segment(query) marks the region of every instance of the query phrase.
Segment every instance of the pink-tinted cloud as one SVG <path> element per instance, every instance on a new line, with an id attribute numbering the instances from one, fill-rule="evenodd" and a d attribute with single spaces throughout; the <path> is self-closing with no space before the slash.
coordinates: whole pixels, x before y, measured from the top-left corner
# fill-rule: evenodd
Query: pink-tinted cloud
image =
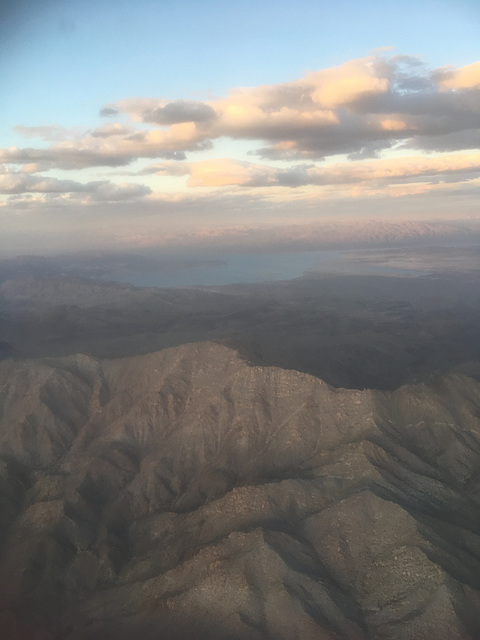
<path id="1" fill-rule="evenodd" d="M 216 160 L 205 160 L 203 164 L 189 164 L 189 185 L 197 186 L 261 185 L 265 186 L 311 184 L 324 179 L 326 175 L 320 167 L 297 171 L 297 161 L 318 161 L 341 153 L 356 161 L 379 157 L 389 149 L 401 147 L 411 149 L 413 155 L 427 151 L 448 152 L 480 148 L 480 61 L 459 69 L 445 68 L 432 71 L 414 57 L 377 55 L 349 61 L 340 66 L 307 73 L 303 77 L 279 84 L 233 89 L 225 96 L 209 101 L 145 98 L 131 98 L 107 105 L 101 111 L 104 115 L 119 118 L 126 113 L 133 121 L 127 126 L 119 122 L 110 123 L 79 137 L 68 133 L 49 147 L 12 147 L 0 150 L 0 161 L 10 165 L 22 165 L 25 173 L 55 169 L 77 170 L 92 167 L 119 167 L 128 165 L 139 159 L 184 161 L 188 152 L 199 152 L 212 148 L 217 140 L 228 138 L 251 142 L 251 155 L 264 160 L 293 162 L 290 168 L 277 172 L 258 163 L 241 163 L 234 157 L 225 159 L 221 168 Z M 60 127 L 23 127 L 22 132 L 27 135 L 60 136 Z M 182 168 L 174 175 L 183 175 L 186 170 Z M 145 168 L 144 175 L 153 171 Z"/>
<path id="2" fill-rule="evenodd" d="M 475 148 L 479 140 L 469 134 L 470 144 L 466 142 L 463 132 L 480 128 L 478 72 L 480 62 L 457 70 L 437 70 L 432 72 L 416 58 L 405 56 L 384 57 L 370 56 L 335 67 L 306 74 L 303 78 L 276 85 L 234 89 L 225 97 L 203 103 L 182 101 L 169 103 L 164 100 L 144 99 L 123 100 L 115 105 L 117 109 L 125 111 L 135 120 L 158 123 L 157 114 L 170 107 L 173 115 L 177 109 L 185 119 L 190 117 L 191 131 L 206 141 L 222 137 L 263 141 L 267 146 L 257 148 L 256 152 L 261 156 L 274 159 L 319 158 L 339 153 L 360 157 L 374 156 L 400 142 L 409 147 L 445 150 Z M 194 114 L 205 114 L 200 118 Z"/>
<path id="3" fill-rule="evenodd" d="M 421 181 L 425 184 L 433 182 L 437 183 L 451 179 L 460 181 L 474 178 L 480 174 L 480 154 L 452 154 L 430 157 L 414 156 L 390 159 L 380 159 L 338 163 L 320 167 L 310 164 L 295 164 L 288 169 L 222 158 L 196 162 L 178 164 L 173 162 L 151 165 L 149 172 L 155 171 L 159 175 L 171 175 L 176 176 L 189 175 L 188 187 L 220 187 L 231 186 L 264 188 L 269 187 L 298 187 L 311 185 L 322 186 L 362 184 L 377 188 L 400 181 L 413 180 Z"/>
<path id="4" fill-rule="evenodd" d="M 440 87 L 446 89 L 452 89 L 456 90 L 463 89 L 476 89 L 480 88 L 480 61 L 457 69 L 446 69 L 442 74 L 442 70 L 437 74 Z"/>

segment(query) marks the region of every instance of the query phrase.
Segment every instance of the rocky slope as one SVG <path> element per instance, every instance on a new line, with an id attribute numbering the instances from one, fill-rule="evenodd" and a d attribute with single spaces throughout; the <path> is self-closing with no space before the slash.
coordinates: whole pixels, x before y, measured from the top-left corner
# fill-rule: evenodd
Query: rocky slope
<path id="1" fill-rule="evenodd" d="M 0 365 L 0 555 L 0 637 L 4 640 L 206 639 L 269 640 L 473 640 L 480 637 L 480 383 L 464 375 L 436 376 L 427 384 L 404 386 L 393 392 L 335 389 L 305 373 L 250 365 L 229 348 L 201 342 L 128 359 L 101 361 L 81 355 L 35 361 L 4 360 Z"/>

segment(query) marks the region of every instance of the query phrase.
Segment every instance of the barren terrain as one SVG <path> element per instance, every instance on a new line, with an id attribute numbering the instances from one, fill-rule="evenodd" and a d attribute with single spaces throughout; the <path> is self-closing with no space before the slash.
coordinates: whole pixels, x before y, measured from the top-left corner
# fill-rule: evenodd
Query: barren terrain
<path id="1" fill-rule="evenodd" d="M 314 273 L 290 281 L 181 289 L 138 288 L 128 284 L 43 271 L 3 274 L 0 290 L 0 635 L 3 640 L 272 640 L 477 640 L 480 636 L 480 284 L 474 251 L 459 263 L 454 253 L 426 253 L 423 261 L 430 274 L 420 277 Z M 409 262 L 408 252 L 351 256 L 375 264 Z"/>

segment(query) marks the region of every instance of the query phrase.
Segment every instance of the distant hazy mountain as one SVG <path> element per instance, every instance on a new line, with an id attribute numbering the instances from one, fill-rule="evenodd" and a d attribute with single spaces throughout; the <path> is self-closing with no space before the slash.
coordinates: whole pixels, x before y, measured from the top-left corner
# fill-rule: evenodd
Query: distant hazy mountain
<path id="1" fill-rule="evenodd" d="M 403 245 L 415 246 L 416 244 L 439 243 L 451 241 L 466 241 L 479 243 L 480 235 L 480 223 L 476 220 L 462 221 L 426 221 L 410 220 L 394 222 L 374 219 L 368 220 L 342 221 L 292 225 L 274 228 L 262 231 L 258 229 L 240 230 L 222 239 L 222 244 L 229 240 L 234 247 L 236 240 L 247 246 L 250 241 L 260 246 L 281 246 L 293 248 L 342 247 L 394 246 Z"/>
<path id="2" fill-rule="evenodd" d="M 435 376 L 426 384 L 404 386 L 392 392 L 333 389 L 319 379 L 294 371 L 249 365 L 229 348 L 202 342 L 126 359 L 103 361 L 81 355 L 34 361 L 4 360 L 0 365 L 0 435 L 1 583 L 0 637 L 4 640 L 131 640 L 208 640 L 473 640 L 480 637 L 480 383 L 464 375 Z"/>
<path id="3" fill-rule="evenodd" d="M 128 282 L 132 275 L 155 272 L 162 274 L 182 270 L 190 270 L 211 266 L 221 267 L 228 259 L 228 254 L 301 251 L 407 247 L 414 248 L 433 246 L 438 247 L 469 243 L 478 247 L 480 240 L 480 223 L 477 219 L 459 220 L 441 220 L 421 221 L 417 220 L 391 221 L 387 219 L 326 221 L 322 222 L 255 227 L 236 227 L 222 230 L 211 236 L 203 233 L 178 239 L 175 246 L 154 246 L 126 250 L 121 247 L 117 249 L 62 253 L 46 256 L 30 255 L 12 256 L 0 260 L 0 281 L 12 278 L 45 277 L 55 276 L 110 279 Z"/>

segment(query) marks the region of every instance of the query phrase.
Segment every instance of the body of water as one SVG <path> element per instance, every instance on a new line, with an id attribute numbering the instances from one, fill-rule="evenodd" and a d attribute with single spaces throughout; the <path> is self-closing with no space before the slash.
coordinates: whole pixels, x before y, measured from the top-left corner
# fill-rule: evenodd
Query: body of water
<path id="1" fill-rule="evenodd" d="M 173 262 L 171 268 L 165 265 L 161 268 L 131 272 L 125 272 L 120 275 L 112 274 L 109 279 L 121 280 L 137 286 L 150 287 L 183 287 L 224 285 L 240 283 L 255 283 L 272 281 L 289 280 L 314 272 L 373 275 L 423 275 L 427 272 L 414 269 L 405 269 L 376 264 L 372 262 L 356 262 L 348 258 L 348 252 L 336 251 L 302 251 L 304 252 L 265 253 L 253 254 L 249 253 L 217 254 L 208 258 L 204 256 L 188 256 L 188 262 L 183 267 Z"/>

